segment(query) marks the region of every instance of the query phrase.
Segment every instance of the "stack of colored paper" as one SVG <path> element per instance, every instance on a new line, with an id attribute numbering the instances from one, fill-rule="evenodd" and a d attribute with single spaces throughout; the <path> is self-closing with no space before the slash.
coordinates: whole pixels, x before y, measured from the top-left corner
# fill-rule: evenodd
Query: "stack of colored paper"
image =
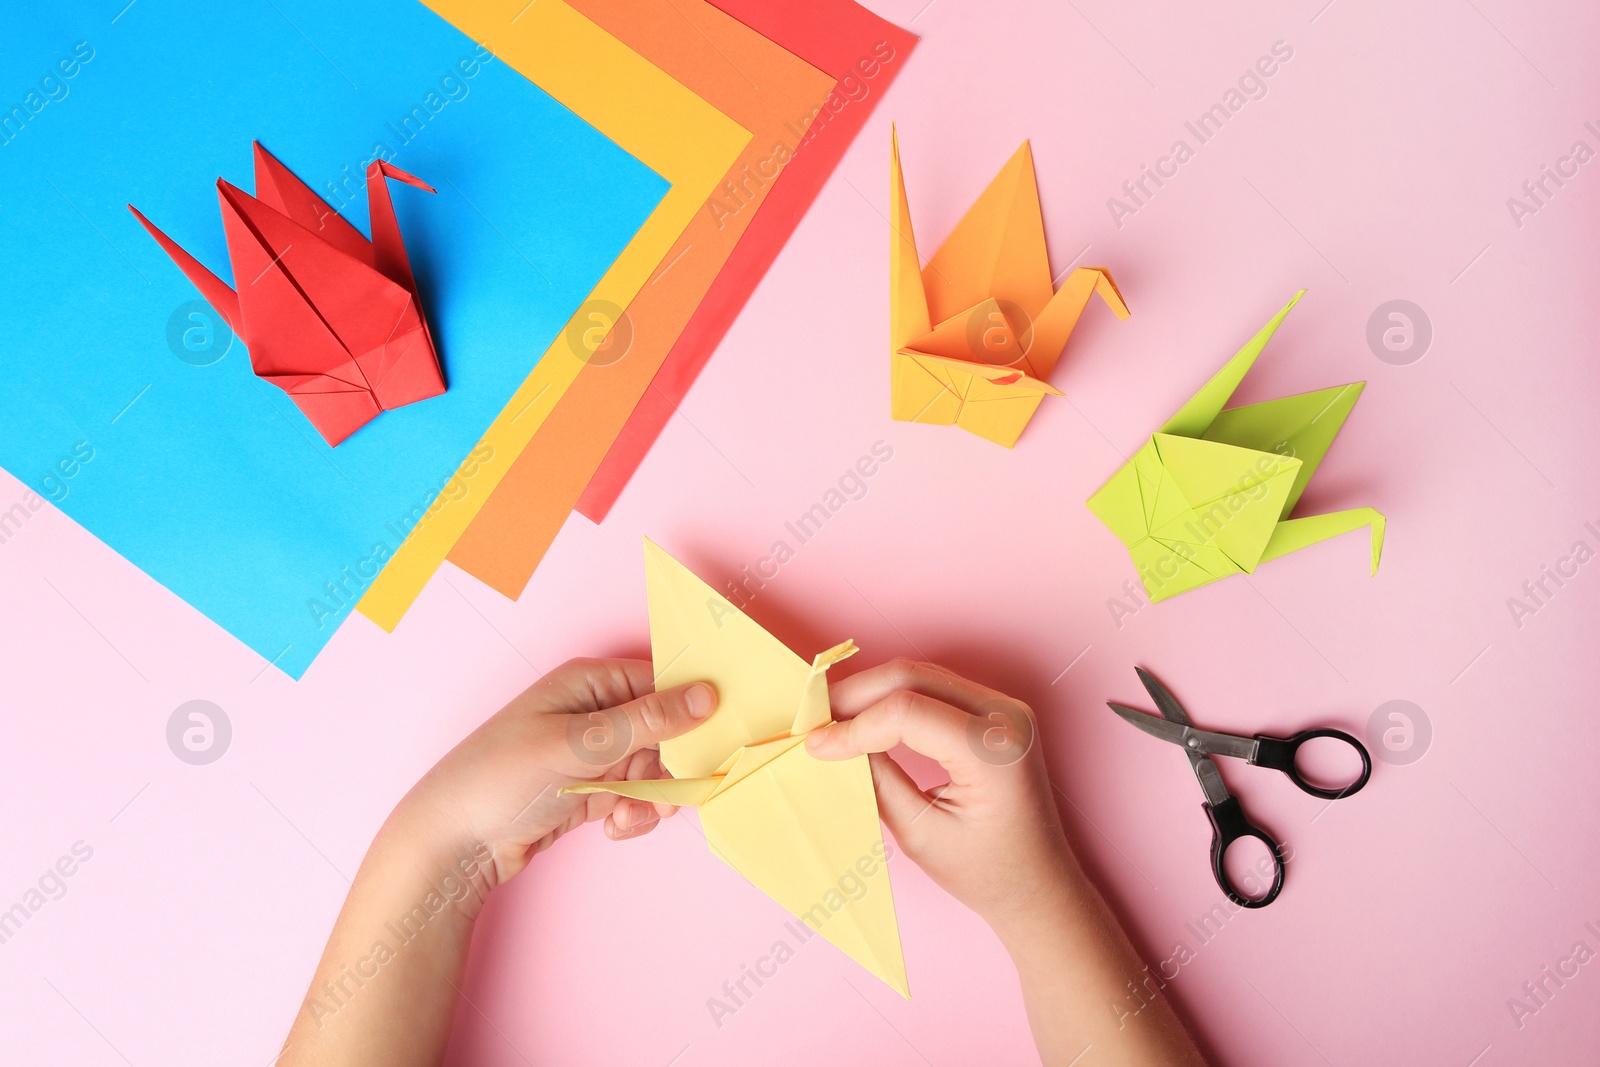
<path id="1" fill-rule="evenodd" d="M 353 609 L 392 629 L 445 558 L 509 596 L 517 597 L 570 513 L 601 520 L 910 52 L 915 39 L 847 0 L 368 0 L 330 6 L 292 0 L 246 12 L 178 0 L 126 10 L 108 27 L 99 9 L 73 2 L 21 16 L 3 70 L 41 88 L 5 121 L 0 193 L 14 228 L 0 252 L 0 271 L 50 299 L 6 301 L 0 320 L 14 359 L 0 402 L 0 465 L 53 500 L 82 526 L 291 676 L 299 677 Z M 437 197 L 397 185 L 392 198 L 445 380 L 445 394 L 383 412 L 332 447 L 286 394 L 256 375 L 245 347 L 123 206 L 132 202 L 180 246 L 226 281 L 228 256 L 211 189 L 218 176 L 247 188 L 255 140 L 346 219 L 365 229 L 366 166 L 378 158 L 433 186 Z M 192 62 L 197 48 L 224 61 L 214 74 Z M 76 457 L 70 483 L 59 474 L 62 457 Z"/>

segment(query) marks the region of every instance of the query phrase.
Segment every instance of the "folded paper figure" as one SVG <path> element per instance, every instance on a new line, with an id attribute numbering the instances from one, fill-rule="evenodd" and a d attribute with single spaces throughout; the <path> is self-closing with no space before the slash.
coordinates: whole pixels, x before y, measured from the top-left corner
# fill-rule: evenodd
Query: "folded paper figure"
<path id="1" fill-rule="evenodd" d="M 645 546 L 652 652 L 658 689 L 703 680 L 718 690 L 718 708 L 703 725 L 661 744 L 661 762 L 675 777 L 669 780 L 596 782 L 566 787 L 561 793 L 609 792 L 649 801 L 698 807 L 704 836 L 715 855 L 898 992 L 909 995 L 872 777 L 866 755 L 835 762 L 814 759 L 804 747 L 804 735 L 830 722 L 826 669 L 857 651 L 850 640 L 820 654 L 808 664 L 648 539 Z"/>
<path id="2" fill-rule="evenodd" d="M 1253 573 L 1258 564 L 1355 529 L 1371 527 L 1371 572 L 1378 569 L 1386 518 L 1371 507 L 1287 519 L 1365 386 L 1359 382 L 1231 409 L 1222 409 L 1285 317 L 1304 293 L 1302 289 L 1088 501 L 1088 507 L 1127 545 L 1151 601 L 1158 601 L 1234 573 Z"/>
<path id="3" fill-rule="evenodd" d="M 1109 272 L 1099 267 L 1076 267 L 1056 290 L 1051 272 L 1030 145 L 1025 141 L 926 265 L 921 268 L 907 203 L 897 141 L 892 133 L 891 230 L 891 414 L 895 420 L 957 426 L 1009 448 L 1013 446 L 1046 394 L 1062 395 L 1046 381 L 1092 294 L 1098 293 L 1121 319 L 1130 314 Z"/>
<path id="4" fill-rule="evenodd" d="M 254 143 L 255 197 L 219 178 L 217 186 L 236 289 L 231 288 L 132 207 L 128 207 L 248 348 L 255 374 L 285 391 L 332 447 L 382 412 L 444 393 L 445 384 L 385 181 L 390 177 L 434 193 L 429 185 L 379 159 L 366 169 L 372 239 L 363 236 L 258 143 Z"/>

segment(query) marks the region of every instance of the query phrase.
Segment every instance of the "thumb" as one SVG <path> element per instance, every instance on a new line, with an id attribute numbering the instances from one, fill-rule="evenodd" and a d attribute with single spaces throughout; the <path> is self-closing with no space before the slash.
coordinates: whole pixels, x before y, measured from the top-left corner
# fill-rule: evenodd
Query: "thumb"
<path id="1" fill-rule="evenodd" d="M 616 761 L 646 748 L 655 748 L 661 741 L 678 736 L 703 722 L 717 707 L 717 693 L 709 683 L 697 682 L 647 694 L 606 711 L 605 716 L 615 727 L 619 735 L 608 748 L 616 753 Z"/>

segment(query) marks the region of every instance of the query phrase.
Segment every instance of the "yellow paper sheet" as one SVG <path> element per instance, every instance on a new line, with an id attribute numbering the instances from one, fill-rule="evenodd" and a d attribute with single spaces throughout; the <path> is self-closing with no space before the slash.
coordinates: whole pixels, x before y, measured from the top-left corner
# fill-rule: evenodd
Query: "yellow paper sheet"
<path id="1" fill-rule="evenodd" d="M 610 792 L 646 800 L 699 807 L 702 829 L 712 851 L 773 899 L 904 996 L 909 994 L 870 767 L 866 755 L 836 762 L 814 759 L 804 747 L 804 735 L 830 722 L 826 669 L 857 650 L 849 640 L 822 653 L 808 664 L 659 547 L 646 540 L 646 567 L 653 658 L 658 689 L 703 680 L 718 691 L 718 708 L 704 724 L 661 745 L 661 759 L 673 780 L 589 783 L 565 788 L 562 792 Z"/>
<path id="2" fill-rule="evenodd" d="M 486 433 L 474 455 L 490 450 L 489 462 L 475 462 L 471 476 L 459 479 L 468 491 L 457 498 L 442 497 L 416 526 L 358 603 L 358 610 L 388 631 L 393 629 L 583 366 L 585 358 L 604 338 L 604 330 L 585 329 L 596 303 L 623 309 L 632 301 L 749 141 L 751 134 L 560 0 L 427 0 L 430 7 L 671 183 L 671 188 L 549 349 Z M 529 195 L 537 195 L 536 176 L 530 176 Z"/>

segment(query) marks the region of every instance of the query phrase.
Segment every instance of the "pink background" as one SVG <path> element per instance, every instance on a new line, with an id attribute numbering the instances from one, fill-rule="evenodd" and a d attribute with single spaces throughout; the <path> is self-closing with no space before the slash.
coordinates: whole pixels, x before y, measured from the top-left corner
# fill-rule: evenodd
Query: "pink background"
<path id="1" fill-rule="evenodd" d="M 1591 162 L 1518 228 L 1505 201 L 1600 123 L 1593 4 L 1341 0 L 1219 5 L 875 0 L 872 7 L 925 40 L 604 527 L 573 519 L 520 602 L 512 604 L 447 566 L 393 636 L 354 618 L 298 685 L 272 669 L 50 508 L 0 548 L 0 703 L 5 709 L 3 909 L 81 838 L 94 855 L 0 952 L 0 1037 L 10 1062 L 266 1064 L 274 1057 L 358 860 L 389 807 L 442 752 L 542 671 L 575 654 L 641 654 L 648 648 L 640 540 L 647 533 L 718 585 L 758 558 L 878 440 L 894 457 L 760 593 L 750 611 L 805 655 L 852 635 L 869 663 L 904 654 L 938 660 L 1032 703 L 1078 850 L 1152 963 L 1192 951 L 1168 990 L 1209 1051 L 1232 1064 L 1592 1062 L 1600 1045 L 1600 962 L 1587 965 L 1519 1028 L 1506 1003 L 1600 924 L 1600 793 L 1593 752 L 1600 563 L 1590 563 L 1519 627 L 1506 602 L 1581 539 L 1600 549 L 1600 447 L 1595 428 L 1600 161 Z M 451 1060 L 474 1064 L 1027 1063 L 1035 1059 L 1010 964 L 984 926 L 901 857 L 891 865 L 914 1000 L 907 1004 L 818 939 L 719 1029 L 705 1003 L 783 935 L 785 914 L 713 858 L 682 820 L 625 846 L 577 834 L 495 897 L 480 930 Z M 1364 535 L 1344 537 L 1115 621 L 1107 603 L 1133 574 L 1127 554 L 1082 502 L 1169 413 L 1301 285 L 1310 289 L 1239 394 L 1247 402 L 1364 378 L 1370 384 L 1303 503 L 1308 512 L 1374 504 L 1391 522 L 1382 571 L 1369 579 Z M 1114 270 L 1134 317 L 1090 308 L 1054 379 L 1068 397 L 1048 400 L 1013 453 L 961 432 L 888 420 L 886 322 L 889 120 L 898 120 L 913 212 L 927 254 L 1023 138 L 1032 138 L 1056 269 L 1082 259 Z M 1266 771 L 1224 768 L 1254 818 L 1295 850 L 1285 893 L 1269 910 L 1235 915 L 1204 945 L 1187 926 L 1222 900 L 1208 873 L 1200 795 L 1178 754 L 1115 721 L 1107 697 L 1147 705 L 1131 668 L 1157 669 L 1203 725 L 1247 731 L 1332 723 L 1359 733 L 1384 701 L 1412 700 L 1432 723 L 1432 746 L 1409 766 L 1380 761 L 1366 792 L 1328 807 Z M 1243 74 L 1280 39 L 1294 58 L 1120 229 L 1105 205 Z M 171 710 L 196 697 L 219 703 L 233 722 L 232 749 L 210 767 L 181 764 L 163 738 Z M 1369 314 L 1394 297 L 1417 302 L 1433 322 L 1432 348 L 1407 367 L 1379 362 L 1364 339 Z M 0 475 L 0 507 L 23 497 L 22 484 Z"/>

